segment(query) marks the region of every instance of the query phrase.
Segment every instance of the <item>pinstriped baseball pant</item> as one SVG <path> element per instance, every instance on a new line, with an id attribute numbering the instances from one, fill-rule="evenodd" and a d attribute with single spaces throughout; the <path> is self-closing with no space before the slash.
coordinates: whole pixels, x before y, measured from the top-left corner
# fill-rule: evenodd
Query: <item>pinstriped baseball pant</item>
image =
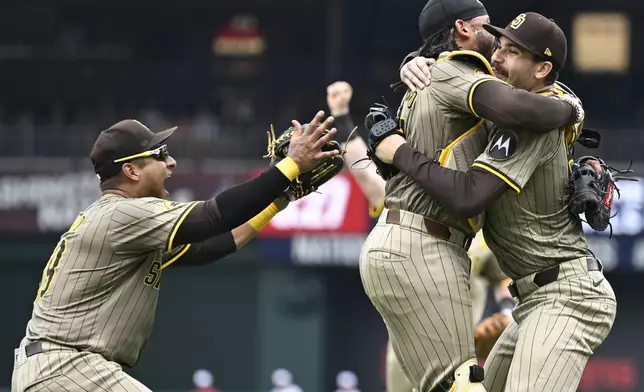
<path id="1" fill-rule="evenodd" d="M 400 212 L 400 224 L 386 224 L 387 209 L 385 210 L 363 246 L 360 261 L 360 272 L 365 292 L 381 315 L 387 327 L 394 351 L 403 371 L 412 384 L 422 392 L 430 391 L 447 376 L 451 376 L 458 366 L 469 359 L 475 357 L 469 283 L 470 261 L 464 248 L 454 243 L 428 235 L 421 216 L 404 211 Z"/>
<path id="2" fill-rule="evenodd" d="M 515 321 L 504 332 L 496 343 L 485 364 L 485 385 L 488 392 L 576 392 L 586 364 L 593 352 L 605 339 L 612 328 L 616 314 L 616 302 L 613 290 L 600 271 L 587 271 L 586 258 L 560 264 L 560 279 L 540 288 L 533 283 L 533 274 L 516 281 L 521 301 L 513 313 Z"/>
<path id="3" fill-rule="evenodd" d="M 56 392 L 60 391 L 79 392 L 83 391 L 110 392 L 150 392 L 152 391 L 123 371 L 120 365 L 107 360 L 101 355 L 88 352 L 79 352 L 72 349 L 57 346 L 46 350 L 25 359 L 24 353 L 16 358 L 12 378 L 12 392 Z"/>

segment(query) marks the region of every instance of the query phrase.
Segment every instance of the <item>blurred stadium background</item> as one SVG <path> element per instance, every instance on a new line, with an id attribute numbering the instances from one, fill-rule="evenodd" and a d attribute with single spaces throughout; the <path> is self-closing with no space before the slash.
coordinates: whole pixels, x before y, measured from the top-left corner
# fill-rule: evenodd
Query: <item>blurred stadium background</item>
<path id="1" fill-rule="evenodd" d="M 416 20 L 425 0 L 238 0 L 234 1 L 66 0 L 2 0 L 0 8 L 0 298 L 4 298 L 0 329 L 0 390 L 9 392 L 13 351 L 23 334 L 42 269 L 57 239 L 77 214 L 99 194 L 87 157 L 96 134 L 122 118 L 137 118 L 157 131 L 169 124 L 181 126 L 169 148 L 180 164 L 167 185 L 174 199 L 206 198 L 255 174 L 264 165 L 265 134 L 270 123 L 284 129 L 292 118 L 308 121 L 318 109 L 326 109 L 326 86 L 336 80 L 347 80 L 353 87 L 352 115 L 359 125 L 369 104 L 384 95 L 394 105 L 401 98 L 388 88 L 404 55 L 420 45 Z M 357 270 L 357 255 L 373 222 L 367 215 L 367 202 L 349 175 L 342 174 L 328 184 L 314 202 L 290 206 L 254 241 L 237 254 L 203 269 L 172 268 L 165 271 L 155 329 L 139 365 L 130 372 L 156 392 L 206 391 L 212 374 L 215 388 L 222 391 L 255 392 L 272 390 L 274 369 L 287 369 L 304 392 L 331 392 L 337 390 L 336 377 L 341 370 L 355 373 L 360 392 L 384 391 L 385 328 L 364 295 Z M 561 78 L 585 101 L 588 126 L 603 130 L 604 141 L 598 152 L 613 166 L 626 166 L 632 157 L 637 175 L 644 172 L 644 97 L 644 50 L 644 4 L 638 0 L 561 0 L 556 2 L 487 0 L 486 5 L 494 23 L 504 25 L 520 12 L 536 11 L 555 19 L 569 36 L 569 59 Z M 603 261 L 618 297 L 618 317 L 612 333 L 589 363 L 579 392 L 644 391 L 644 359 L 642 293 L 644 262 L 644 182 L 622 184 L 621 198 L 616 201 L 613 235 L 588 232 L 592 247 Z"/>

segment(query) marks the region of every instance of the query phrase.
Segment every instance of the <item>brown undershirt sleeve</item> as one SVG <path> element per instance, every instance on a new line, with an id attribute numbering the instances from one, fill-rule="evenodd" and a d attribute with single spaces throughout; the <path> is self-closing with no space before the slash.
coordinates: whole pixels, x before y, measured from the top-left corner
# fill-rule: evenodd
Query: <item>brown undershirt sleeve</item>
<path id="1" fill-rule="evenodd" d="M 512 87 L 504 83 L 491 79 L 491 80 L 475 85 L 472 94 L 472 107 L 477 115 L 493 122 L 498 126 L 511 128 L 515 127 L 540 132 L 547 132 L 575 122 L 576 113 L 572 106 L 566 102 L 556 99 L 551 96 L 541 95 Z"/>
<path id="2" fill-rule="evenodd" d="M 402 144 L 395 153 L 393 161 L 394 166 L 406 174 L 422 187 L 429 195 L 451 212 L 462 218 L 470 218 L 479 214 L 485 210 L 488 205 L 510 188 L 506 183 L 491 173 L 473 167 L 467 172 L 458 171 L 442 167 L 437 161 L 428 158 L 407 144 Z"/>

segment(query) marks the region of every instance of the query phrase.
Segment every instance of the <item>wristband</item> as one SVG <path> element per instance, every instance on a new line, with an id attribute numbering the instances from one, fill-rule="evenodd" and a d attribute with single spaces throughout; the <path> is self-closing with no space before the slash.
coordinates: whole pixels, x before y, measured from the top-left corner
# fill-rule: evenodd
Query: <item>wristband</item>
<path id="1" fill-rule="evenodd" d="M 261 212 L 252 218 L 248 221 L 249 225 L 257 232 L 261 231 L 268 223 L 280 210 L 278 206 L 273 202 Z"/>
<path id="2" fill-rule="evenodd" d="M 297 164 L 292 157 L 288 156 L 276 164 L 276 167 L 291 181 L 298 177 L 300 174 L 300 170 Z"/>

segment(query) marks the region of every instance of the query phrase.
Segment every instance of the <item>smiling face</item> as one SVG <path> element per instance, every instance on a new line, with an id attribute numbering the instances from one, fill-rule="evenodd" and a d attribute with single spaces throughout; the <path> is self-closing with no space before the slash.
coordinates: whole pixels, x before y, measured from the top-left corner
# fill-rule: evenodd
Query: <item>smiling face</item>
<path id="1" fill-rule="evenodd" d="M 492 57 L 491 65 L 497 77 L 515 87 L 530 91 L 535 91 L 546 87 L 544 80 L 552 69 L 552 63 L 545 61 L 541 61 L 531 52 L 518 45 L 506 37 L 499 37 L 498 46 Z"/>

